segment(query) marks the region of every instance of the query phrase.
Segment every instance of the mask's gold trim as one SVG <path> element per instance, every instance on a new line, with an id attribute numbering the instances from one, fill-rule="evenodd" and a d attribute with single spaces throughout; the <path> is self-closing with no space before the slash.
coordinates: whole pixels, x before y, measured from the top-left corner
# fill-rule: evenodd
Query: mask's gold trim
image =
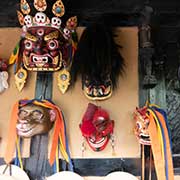
<path id="1" fill-rule="evenodd" d="M 15 75 L 15 82 L 16 86 L 19 91 L 22 91 L 23 88 L 27 78 L 27 71 L 25 70 L 26 69 L 20 68 Z"/>
<path id="2" fill-rule="evenodd" d="M 68 69 L 62 69 L 58 74 L 58 86 L 61 92 L 64 94 L 67 90 L 70 84 L 70 79 L 71 81 L 70 73 L 66 70 Z"/>
<path id="3" fill-rule="evenodd" d="M 38 41 L 37 40 L 37 38 L 33 35 L 29 34 L 31 33 L 26 33 L 25 38 L 34 42 Z"/>
<path id="4" fill-rule="evenodd" d="M 44 39 L 46 41 L 54 39 L 57 39 L 59 36 L 59 32 L 57 31 L 53 31 L 55 32 L 52 32 L 45 36 Z"/>

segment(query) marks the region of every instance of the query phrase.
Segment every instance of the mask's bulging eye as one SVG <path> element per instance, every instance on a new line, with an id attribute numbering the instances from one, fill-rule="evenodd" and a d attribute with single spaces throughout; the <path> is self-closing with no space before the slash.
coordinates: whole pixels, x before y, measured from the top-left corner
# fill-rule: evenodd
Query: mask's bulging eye
<path id="1" fill-rule="evenodd" d="M 143 128 L 142 127 L 141 123 L 137 122 L 136 123 L 136 127 L 139 129 Z"/>
<path id="2" fill-rule="evenodd" d="M 43 113 L 42 112 L 38 110 L 34 110 L 32 113 L 32 118 L 34 119 L 41 120 L 43 116 Z"/>
<path id="3" fill-rule="evenodd" d="M 48 43 L 48 48 L 51 50 L 53 50 L 57 48 L 58 46 L 58 42 L 55 40 L 50 40 Z"/>
<path id="4" fill-rule="evenodd" d="M 32 49 L 32 42 L 28 40 L 25 40 L 24 45 L 25 45 L 25 49 L 29 50 Z"/>
<path id="5" fill-rule="evenodd" d="M 44 30 L 43 29 L 39 29 L 38 28 L 37 33 L 39 36 L 43 36 L 44 34 Z"/>
<path id="6" fill-rule="evenodd" d="M 64 30 L 64 34 L 67 35 L 71 34 L 70 33 L 70 29 L 69 31 L 66 27 Z"/>
<path id="7" fill-rule="evenodd" d="M 28 112 L 24 110 L 19 110 L 18 116 L 20 116 L 18 117 L 22 119 L 25 118 L 28 114 Z"/>

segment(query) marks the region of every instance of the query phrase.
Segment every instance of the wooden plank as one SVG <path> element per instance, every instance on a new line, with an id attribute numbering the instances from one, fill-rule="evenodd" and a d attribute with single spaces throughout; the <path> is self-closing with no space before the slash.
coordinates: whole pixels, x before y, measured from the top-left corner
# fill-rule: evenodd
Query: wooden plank
<path id="1" fill-rule="evenodd" d="M 82 176 L 106 176 L 108 173 L 116 171 L 125 171 L 134 174 L 135 176 L 139 176 L 140 174 L 140 158 L 108 158 L 106 159 L 73 159 L 74 167 L 75 167 L 75 171 Z"/>
<path id="2" fill-rule="evenodd" d="M 37 77 L 36 83 L 35 98 L 42 99 L 51 99 L 52 95 L 52 86 L 53 88 L 52 79 L 52 74 L 53 76 L 52 72 L 38 72 Z"/>

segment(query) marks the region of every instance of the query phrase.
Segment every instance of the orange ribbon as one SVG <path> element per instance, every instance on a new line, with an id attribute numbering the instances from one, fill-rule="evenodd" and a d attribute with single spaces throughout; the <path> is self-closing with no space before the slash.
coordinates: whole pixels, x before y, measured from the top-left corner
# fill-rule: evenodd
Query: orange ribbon
<path id="1" fill-rule="evenodd" d="M 11 118 L 8 132 L 7 143 L 6 149 L 4 157 L 5 162 L 8 164 L 12 161 L 15 149 L 16 139 L 17 139 L 16 126 L 17 121 L 18 117 L 18 112 L 19 102 L 16 102 L 13 107 L 12 113 L 11 114 Z"/>
<path id="2" fill-rule="evenodd" d="M 149 134 L 150 134 L 151 146 L 153 154 L 155 167 L 158 180 L 166 180 L 165 173 L 165 166 L 162 153 L 160 139 L 159 141 L 157 127 L 155 122 L 154 119 L 153 115 L 150 113 L 149 117 L 150 121 L 148 128 Z"/>
<path id="3" fill-rule="evenodd" d="M 50 153 L 50 157 L 49 162 L 51 166 L 54 163 L 56 155 L 56 151 L 58 146 L 59 135 L 61 137 L 63 148 L 66 149 L 66 145 L 65 132 L 65 128 L 63 120 L 63 117 L 60 109 L 55 105 L 51 103 L 46 100 L 45 99 L 43 105 L 41 102 L 35 101 L 34 103 L 38 105 L 38 104 L 45 107 L 52 109 L 54 109 L 56 112 L 56 120 L 55 120 L 53 136 L 51 149 Z"/>
<path id="4" fill-rule="evenodd" d="M 148 129 L 150 136 L 152 152 L 153 152 L 154 161 L 157 177 L 158 180 L 164 180 L 169 179 L 167 180 L 172 180 L 174 179 L 174 175 L 172 157 L 170 143 L 170 141 L 168 131 L 164 117 L 161 113 L 154 109 L 153 108 L 153 112 L 151 109 L 147 109 L 150 122 L 148 128 Z M 159 129 L 159 123 L 160 123 L 163 129 L 165 141 L 161 142 L 160 136 L 160 132 L 162 136 L 162 129 Z M 164 151 L 163 147 L 164 148 L 162 143 L 166 143 L 166 148 Z M 166 173 L 166 164 L 164 164 L 167 163 L 168 168 L 168 172 Z M 164 158 L 165 155 L 166 157 L 166 163 L 164 159 Z M 165 152 L 166 152 L 166 154 L 162 154 Z M 167 178 L 166 175 L 166 174 L 167 174 Z"/>
<path id="5" fill-rule="evenodd" d="M 168 171 L 168 180 L 172 180 L 174 179 L 174 175 L 173 166 L 172 157 L 170 143 L 168 132 L 165 121 L 164 122 L 164 118 L 162 114 L 157 111 L 156 110 L 157 117 L 158 115 L 159 120 L 161 123 L 163 127 L 165 137 L 166 141 L 166 149 L 167 155 Z"/>

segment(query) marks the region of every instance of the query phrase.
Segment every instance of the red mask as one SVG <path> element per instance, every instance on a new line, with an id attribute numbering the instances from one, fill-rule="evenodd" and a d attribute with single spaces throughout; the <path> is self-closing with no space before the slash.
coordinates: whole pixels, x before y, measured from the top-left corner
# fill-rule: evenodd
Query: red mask
<path id="1" fill-rule="evenodd" d="M 109 114 L 103 109 L 94 105 L 94 104 L 89 103 L 88 107 L 83 117 L 82 124 L 81 122 L 80 127 L 82 134 L 86 139 L 90 147 L 95 151 L 100 151 L 104 149 L 108 143 L 109 139 L 111 136 L 113 132 L 114 125 L 114 121 L 112 120 L 110 120 Z"/>
<path id="2" fill-rule="evenodd" d="M 62 32 L 56 28 L 52 27 L 47 27 L 41 26 L 43 27 L 32 27 L 28 28 L 24 38 L 23 39 L 21 44 L 23 56 L 23 61 L 24 65 L 28 70 L 41 71 L 53 71 L 58 70 L 61 68 L 62 64 L 62 58 L 64 61 L 68 61 L 68 55 L 67 57 L 68 51 L 68 42 L 63 36 Z M 68 62 L 63 62 L 66 63 Z"/>

